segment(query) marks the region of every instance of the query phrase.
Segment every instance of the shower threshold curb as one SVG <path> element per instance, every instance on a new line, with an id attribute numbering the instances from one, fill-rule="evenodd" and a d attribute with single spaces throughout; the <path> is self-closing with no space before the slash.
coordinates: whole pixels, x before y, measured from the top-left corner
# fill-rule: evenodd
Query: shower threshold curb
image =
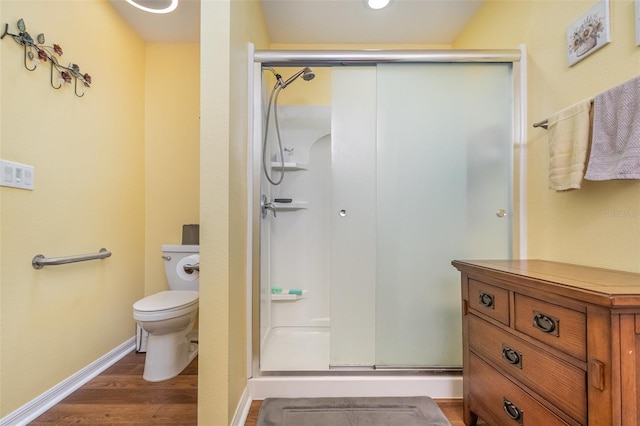
<path id="1" fill-rule="evenodd" d="M 294 398 L 313 397 L 369 397 L 392 396 L 400 397 L 425 395 L 433 398 L 448 399 L 462 398 L 462 377 L 458 375 L 428 375 L 415 377 L 405 376 L 387 376 L 381 377 L 359 376 L 316 376 L 306 377 L 278 376 L 261 377 L 249 379 L 248 386 L 250 398 L 259 400 L 272 397 L 290 397 Z"/>

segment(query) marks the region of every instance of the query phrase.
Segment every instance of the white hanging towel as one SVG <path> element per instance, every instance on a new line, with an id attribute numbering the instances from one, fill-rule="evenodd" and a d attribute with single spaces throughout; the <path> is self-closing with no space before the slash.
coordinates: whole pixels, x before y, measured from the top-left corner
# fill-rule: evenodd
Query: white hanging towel
<path id="1" fill-rule="evenodd" d="M 622 84 L 600 94 L 594 98 L 594 114 L 592 146 L 585 179 L 597 181 L 619 179 L 640 179 L 640 75 Z"/>
<path id="2" fill-rule="evenodd" d="M 591 100 L 584 100 L 562 110 L 548 118 L 549 154 L 549 189 L 560 191 L 580 188 L 584 174 L 589 143 L 590 129 L 590 118 Z"/>

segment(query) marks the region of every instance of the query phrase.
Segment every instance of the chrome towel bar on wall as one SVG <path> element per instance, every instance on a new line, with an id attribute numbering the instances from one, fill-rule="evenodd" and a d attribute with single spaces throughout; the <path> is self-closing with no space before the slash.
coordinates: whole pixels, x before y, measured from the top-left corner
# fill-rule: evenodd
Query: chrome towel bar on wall
<path id="1" fill-rule="evenodd" d="M 534 128 L 535 128 L 539 127 L 544 129 L 548 129 L 548 119 L 545 119 L 532 124 Z M 591 104 L 592 106 L 593 104 L 593 99 L 590 100 Z"/>
<path id="2" fill-rule="evenodd" d="M 41 254 L 36 255 L 32 260 L 32 265 L 34 269 L 41 269 L 45 266 L 66 264 L 91 260 L 104 259 L 111 256 L 111 252 L 104 248 L 101 248 L 98 253 L 86 254 L 72 256 L 53 258 L 47 258 Z"/>

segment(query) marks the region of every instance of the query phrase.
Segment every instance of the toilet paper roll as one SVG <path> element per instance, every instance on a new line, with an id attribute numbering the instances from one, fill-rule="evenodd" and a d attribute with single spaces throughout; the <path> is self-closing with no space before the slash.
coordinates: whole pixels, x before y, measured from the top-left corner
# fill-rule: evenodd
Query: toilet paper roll
<path id="1" fill-rule="evenodd" d="M 179 278 L 186 281 L 193 281 L 199 278 L 199 271 L 196 270 L 191 273 L 187 273 L 184 269 L 185 265 L 192 265 L 199 264 L 199 254 L 194 254 L 196 255 L 191 255 L 184 258 L 179 261 L 176 268 L 176 272 Z"/>

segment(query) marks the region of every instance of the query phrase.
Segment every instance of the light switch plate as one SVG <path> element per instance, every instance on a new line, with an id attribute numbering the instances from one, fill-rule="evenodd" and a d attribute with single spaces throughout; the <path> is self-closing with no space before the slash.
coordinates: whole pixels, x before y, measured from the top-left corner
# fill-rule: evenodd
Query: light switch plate
<path id="1" fill-rule="evenodd" d="M 23 164 L 0 159 L 0 186 L 4 186 L 28 190 L 34 190 L 34 170 L 33 166 Z"/>

